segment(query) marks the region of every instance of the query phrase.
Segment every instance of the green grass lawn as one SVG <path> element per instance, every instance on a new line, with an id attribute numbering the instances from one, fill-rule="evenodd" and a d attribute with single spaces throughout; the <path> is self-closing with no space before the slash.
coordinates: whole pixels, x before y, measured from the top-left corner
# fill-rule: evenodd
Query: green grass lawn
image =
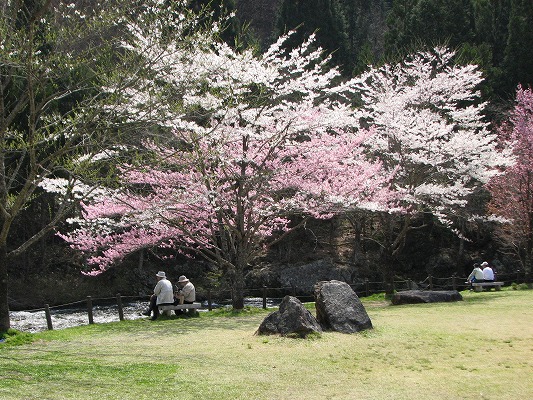
<path id="1" fill-rule="evenodd" d="M 182 319 L 174 318 L 152 322 L 147 320 L 126 321 L 16 336 L 0 346 L 0 399 L 92 399 L 177 399 L 255 400 L 266 399 L 396 399 L 533 399 L 533 291 L 504 291 L 479 293 L 463 292 L 463 302 L 395 306 L 383 301 L 362 300 L 374 326 L 373 330 L 351 335 L 330 332 L 308 339 L 293 339 L 271 336 L 255 336 L 254 332 L 269 311 L 249 310 L 238 315 L 218 312 L 204 313 L 198 318 Z M 10 341 L 28 339 L 33 341 L 14 345 Z"/>

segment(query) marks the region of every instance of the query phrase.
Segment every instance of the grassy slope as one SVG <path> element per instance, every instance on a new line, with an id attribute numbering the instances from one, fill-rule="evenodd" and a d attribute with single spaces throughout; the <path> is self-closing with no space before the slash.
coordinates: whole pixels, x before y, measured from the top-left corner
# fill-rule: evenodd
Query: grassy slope
<path id="1" fill-rule="evenodd" d="M 364 302 L 374 326 L 373 330 L 351 335 L 329 332 L 319 338 L 303 340 L 274 337 L 255 336 L 254 332 L 268 312 L 262 311 L 236 317 L 203 315 L 199 318 L 162 320 L 154 322 L 143 320 L 87 326 L 37 334 L 33 343 L 16 346 L 0 345 L 0 399 L 170 399 L 382 399 L 505 399 L 528 398 L 533 392 L 533 291 L 504 291 L 483 293 L 463 293 L 465 302 L 424 305 L 392 306 L 382 302 Z"/>

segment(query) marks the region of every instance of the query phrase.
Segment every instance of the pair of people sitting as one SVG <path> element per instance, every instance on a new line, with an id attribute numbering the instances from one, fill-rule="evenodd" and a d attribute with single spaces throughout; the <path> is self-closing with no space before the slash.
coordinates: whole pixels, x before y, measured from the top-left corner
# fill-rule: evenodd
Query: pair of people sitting
<path id="1" fill-rule="evenodd" d="M 468 277 L 467 280 L 468 283 L 490 282 L 494 282 L 494 273 L 492 269 L 487 262 L 482 262 L 481 265 L 477 263 L 474 264 L 474 268 Z"/>
<path id="2" fill-rule="evenodd" d="M 150 299 L 149 308 L 142 314 L 148 316 L 153 315 L 150 320 L 156 320 L 159 315 L 159 305 L 192 304 L 195 300 L 195 286 L 187 279 L 185 275 L 181 275 L 178 280 L 178 283 L 174 290 L 172 283 L 168 280 L 164 271 L 160 271 L 155 275 L 158 281 L 154 289 L 154 292 Z M 183 313 L 183 310 L 176 310 L 177 315 Z"/>

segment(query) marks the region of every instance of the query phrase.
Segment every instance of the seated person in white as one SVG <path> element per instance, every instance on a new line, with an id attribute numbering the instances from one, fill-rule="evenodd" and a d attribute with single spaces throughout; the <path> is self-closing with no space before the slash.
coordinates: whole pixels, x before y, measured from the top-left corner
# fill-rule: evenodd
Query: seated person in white
<path id="1" fill-rule="evenodd" d="M 489 282 L 493 282 L 494 280 L 494 273 L 492 269 L 487 262 L 483 262 L 481 265 L 483 268 L 483 277 L 484 281 Z"/>
<path id="2" fill-rule="evenodd" d="M 174 296 L 176 299 L 175 304 L 192 304 L 195 300 L 195 288 L 193 284 L 187 279 L 185 275 L 181 275 L 178 280 L 177 287 Z M 183 310 L 176 310 L 176 315 L 183 313 Z"/>
<path id="3" fill-rule="evenodd" d="M 173 305 L 174 303 L 173 289 L 172 285 L 170 281 L 166 279 L 166 275 L 164 271 L 159 271 L 156 275 L 158 281 L 154 289 L 154 294 L 151 295 L 149 308 L 142 314 L 150 316 L 153 311 L 153 315 L 152 320 L 156 320 L 159 316 L 159 312 L 158 305 Z"/>
<path id="4" fill-rule="evenodd" d="M 467 282 L 471 283 L 476 282 L 482 282 L 484 281 L 483 272 L 478 263 L 474 263 L 474 268 L 470 274 L 467 279 Z"/>

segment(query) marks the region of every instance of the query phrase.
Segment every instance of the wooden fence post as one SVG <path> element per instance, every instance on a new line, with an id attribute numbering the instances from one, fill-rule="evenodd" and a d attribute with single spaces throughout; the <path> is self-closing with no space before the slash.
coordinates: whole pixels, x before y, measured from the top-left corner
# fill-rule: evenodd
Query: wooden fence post
<path id="1" fill-rule="evenodd" d="M 370 295 L 369 286 L 369 282 L 368 278 L 365 278 L 365 289 L 366 297 L 369 297 Z"/>
<path id="2" fill-rule="evenodd" d="M 50 309 L 48 304 L 45 304 L 45 313 L 47 324 L 48 331 L 49 330 L 53 330 L 52 320 L 51 318 Z"/>
<path id="3" fill-rule="evenodd" d="M 267 300 L 266 295 L 267 291 L 266 290 L 266 286 L 263 286 L 262 291 L 262 298 L 263 296 L 262 303 L 262 308 L 265 309 L 267 308 Z"/>
<path id="4" fill-rule="evenodd" d="M 120 293 L 118 293 L 117 296 L 117 303 L 119 316 L 119 320 L 122 321 L 124 320 L 124 316 L 123 307 L 122 301 Z"/>
<path id="5" fill-rule="evenodd" d="M 212 311 L 212 296 L 210 288 L 207 293 L 208 301 L 208 310 L 211 311 Z"/>
<path id="6" fill-rule="evenodd" d="M 431 275 L 430 274 L 428 278 L 429 280 L 429 286 L 431 291 L 433 291 L 433 279 Z"/>
<path id="7" fill-rule="evenodd" d="M 87 296 L 87 307 L 89 324 L 94 324 L 93 315 L 92 299 L 91 296 Z"/>
<path id="8" fill-rule="evenodd" d="M 452 286 L 453 290 L 457 290 L 456 274 L 454 273 L 452 276 Z"/>

